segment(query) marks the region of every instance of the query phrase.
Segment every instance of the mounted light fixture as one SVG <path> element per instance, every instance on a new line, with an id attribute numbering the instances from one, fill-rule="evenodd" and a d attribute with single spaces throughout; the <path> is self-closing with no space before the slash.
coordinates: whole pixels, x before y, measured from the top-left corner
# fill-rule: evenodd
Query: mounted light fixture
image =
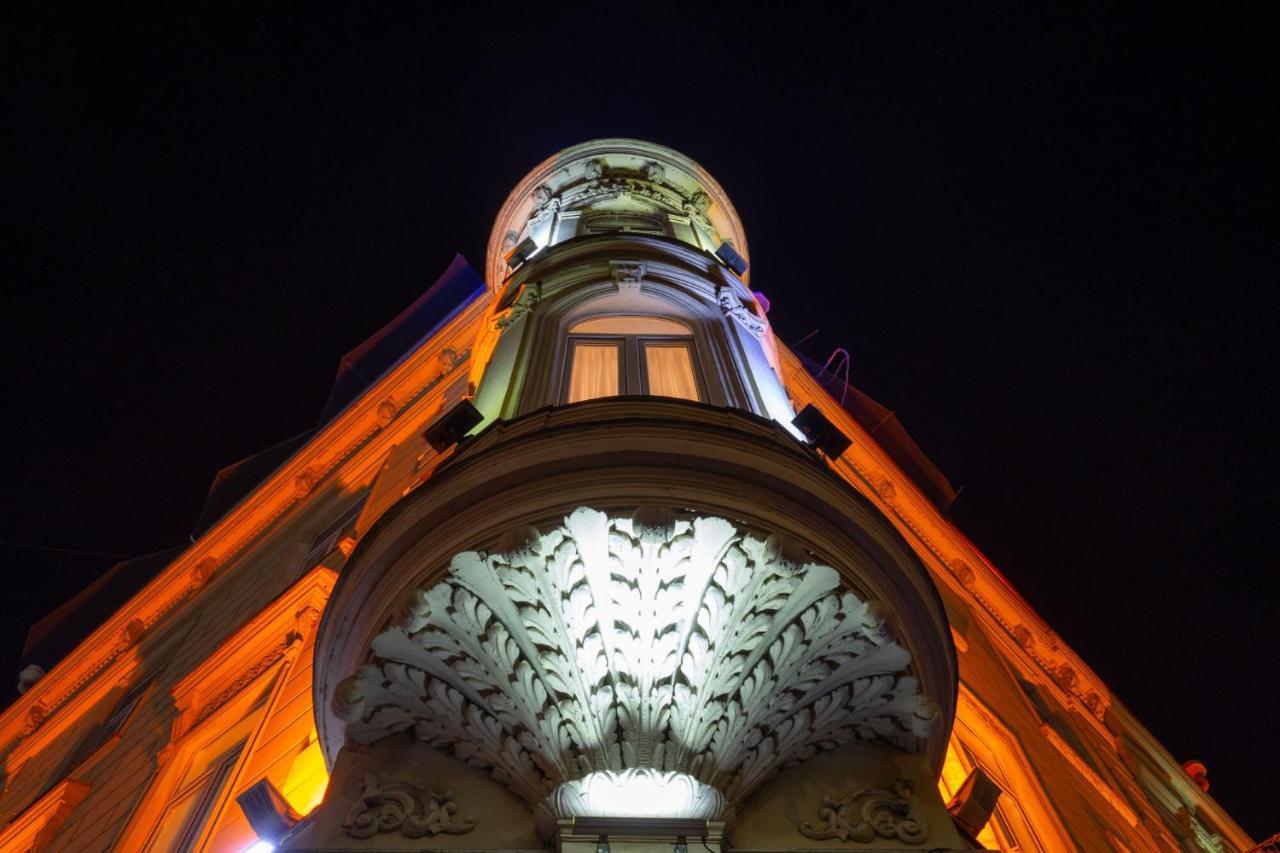
<path id="1" fill-rule="evenodd" d="M 538 251 L 539 247 L 538 242 L 531 236 L 526 238 L 516 246 L 505 256 L 505 260 L 509 268 L 513 270 L 517 268 L 524 263 Z"/>
<path id="2" fill-rule="evenodd" d="M 431 424 L 424 434 L 424 438 L 436 453 L 442 452 L 462 440 L 470 430 L 483 421 L 483 416 L 469 400 L 463 400 Z"/>
<path id="3" fill-rule="evenodd" d="M 248 822 L 259 840 L 245 853 L 265 853 L 276 848 L 283 838 L 298 824 L 302 817 L 290 805 L 270 781 L 262 779 L 235 798 Z"/>
<path id="4" fill-rule="evenodd" d="M 749 266 L 747 260 L 740 255 L 728 242 L 722 242 L 715 252 L 717 258 L 740 278 L 744 275 Z"/>
<path id="5" fill-rule="evenodd" d="M 851 440 L 844 434 L 812 404 L 807 404 L 791 423 L 802 433 L 808 443 L 832 459 L 838 458 L 852 444 Z"/>

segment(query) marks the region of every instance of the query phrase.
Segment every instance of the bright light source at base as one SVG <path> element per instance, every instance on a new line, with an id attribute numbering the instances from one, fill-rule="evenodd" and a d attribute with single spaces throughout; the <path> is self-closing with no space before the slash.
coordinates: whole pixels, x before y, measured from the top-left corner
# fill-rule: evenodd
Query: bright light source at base
<path id="1" fill-rule="evenodd" d="M 277 848 L 272 842 L 265 840 L 259 840 L 244 851 L 244 853 L 271 853 Z"/>
<path id="2" fill-rule="evenodd" d="M 562 817 L 616 817 L 717 819 L 726 805 L 719 791 L 686 774 L 633 767 L 621 772 L 599 771 L 561 785 L 554 796 Z"/>

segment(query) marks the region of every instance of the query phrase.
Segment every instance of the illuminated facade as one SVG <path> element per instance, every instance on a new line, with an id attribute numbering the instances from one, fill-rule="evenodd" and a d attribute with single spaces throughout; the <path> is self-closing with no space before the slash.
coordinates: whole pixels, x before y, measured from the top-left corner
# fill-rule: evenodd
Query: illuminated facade
<path id="1" fill-rule="evenodd" d="M 459 259 L 417 304 L 349 357 L 321 429 L 281 459 L 42 677 L 0 716 L 2 850 L 453 850 L 488 851 L 1103 850 L 1248 850 L 1253 843 L 945 517 L 946 484 L 902 433 L 870 435 L 871 402 L 814 371 L 772 336 L 765 299 L 749 287 L 747 237 L 728 197 L 700 165 L 663 146 L 616 138 L 572 147 L 541 164 L 515 188 L 496 219 L 482 277 Z"/>

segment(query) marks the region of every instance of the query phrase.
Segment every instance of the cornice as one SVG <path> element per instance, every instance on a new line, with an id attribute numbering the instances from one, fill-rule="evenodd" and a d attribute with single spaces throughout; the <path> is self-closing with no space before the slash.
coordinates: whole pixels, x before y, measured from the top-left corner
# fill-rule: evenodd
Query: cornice
<path id="1" fill-rule="evenodd" d="M 977 739 L 995 755 L 998 763 L 994 770 L 998 771 L 1003 780 L 1000 784 L 1013 789 L 1008 791 L 1023 809 L 1036 815 L 1036 825 L 1048 829 L 1059 839 L 1069 839 L 1071 835 L 1043 786 L 1020 740 L 999 717 L 994 710 L 989 707 L 970 689 L 962 683 L 958 694 L 956 731 L 968 730 L 968 737 Z M 959 739 L 961 744 L 967 742 L 962 734 Z M 1002 759 L 1009 761 L 1011 766 L 1004 766 Z"/>
<path id="2" fill-rule="evenodd" d="M 1127 740 L 1142 751 L 1141 760 L 1155 766 L 1171 794 L 1184 804 L 1191 804 L 1214 824 L 1215 829 L 1227 836 L 1232 845 L 1242 850 L 1251 849 L 1254 843 L 1251 838 L 1222 807 L 1216 799 L 1196 785 L 1177 760 L 1151 732 L 1137 719 L 1123 702 L 1116 701 L 1109 710 L 1108 722 L 1113 730 L 1119 729 L 1118 737 L 1122 738 L 1121 749 L 1132 749 L 1122 741 Z M 1127 761 L 1120 764 L 1140 791 L 1145 789 L 1134 769 Z"/>
<path id="3" fill-rule="evenodd" d="M 422 416 L 424 400 L 453 374 L 461 375 L 475 332 L 475 325 L 488 310 L 488 300 L 477 298 L 427 342 L 365 392 L 175 560 L 0 715 L 0 754 L 39 728 L 89 681 L 153 630 L 171 612 L 200 593 L 214 577 L 256 543 L 261 534 L 303 503 L 309 495 L 359 458 L 378 457 L 420 425 L 420 419 L 402 417 L 410 412 Z"/>
<path id="4" fill-rule="evenodd" d="M 288 656 L 295 655 L 311 635 L 337 578 L 337 572 L 318 566 L 226 639 L 219 648 L 173 687 L 172 694 L 179 713 L 174 725 L 174 741 L 209 717 L 263 673 Z"/>
<path id="5" fill-rule="evenodd" d="M 832 465 L 933 557 L 935 574 L 960 596 L 976 605 L 974 610 L 997 635 L 1007 638 L 1010 650 L 1028 666 L 1041 670 L 1067 706 L 1079 705 L 1100 734 L 1109 742 L 1113 739 L 1103 722 L 1112 698 L 1104 682 L 1054 632 L 967 537 L 939 513 L 921 491 L 876 442 L 848 413 L 834 403 L 788 348 L 779 345 L 788 389 L 803 402 L 815 402 L 853 441 L 852 448 Z"/>
<path id="6" fill-rule="evenodd" d="M 1196 788 L 1177 763 L 1155 737 L 1111 693 L 1104 683 L 1072 649 L 1066 645 L 968 538 L 938 512 L 934 506 L 865 430 L 827 395 L 788 348 L 778 346 L 783 360 L 785 384 L 796 399 L 817 404 L 854 442 L 850 450 L 832 466 L 897 524 L 904 534 L 921 544 L 937 579 L 973 607 L 975 613 L 1002 648 L 1031 671 L 1043 672 L 1044 682 L 1064 707 L 1078 707 L 1104 741 L 1116 745 L 1118 728 L 1138 741 L 1167 771 L 1185 801 L 1198 803 L 1234 844 L 1248 846 L 1248 837 L 1213 798 Z M 1121 803 L 1114 804 L 1127 821 L 1133 810 Z M 1119 710 L 1124 719 L 1123 725 L 1108 724 Z"/>
<path id="7" fill-rule="evenodd" d="M 943 720 L 950 720 L 955 696 L 955 660 L 940 597 L 929 573 L 902 534 L 861 495 L 775 422 L 746 412 L 667 398 L 631 397 L 547 408 L 494 426 L 466 442 L 425 483 L 407 493 L 371 526 L 345 567 L 317 639 L 314 692 L 317 709 L 327 708 L 336 682 L 358 668 L 364 651 L 405 588 L 431 584 L 452 555 L 498 538 L 520 525 L 541 523 L 584 504 L 606 511 L 644 504 L 671 505 L 787 534 L 812 546 L 816 558 L 837 568 L 850 587 L 883 604 L 903 631 L 899 639 L 910 650 L 926 692 L 940 702 Z M 322 740 L 332 756 L 341 742 L 341 724 L 332 714 L 318 710 Z M 940 766 L 945 749 L 945 732 L 929 737 L 929 760 Z"/>
<path id="8" fill-rule="evenodd" d="M 88 793 L 91 787 L 83 782 L 67 779 L 54 786 L 50 791 L 29 807 L 0 832 L 0 850 L 10 851 L 27 850 L 37 851 L 45 849 L 62 825 Z"/>
<path id="9" fill-rule="evenodd" d="M 1084 761 L 1050 724 L 1044 722 L 1041 726 L 1041 733 L 1046 739 L 1088 783 L 1091 788 L 1103 799 L 1132 827 L 1138 826 L 1138 818 L 1136 812 L 1094 771 Z"/>
<path id="10" fill-rule="evenodd" d="M 631 182 L 655 187 L 662 186 L 683 191 L 702 190 L 709 206 L 705 213 L 734 243 L 741 254 L 749 257 L 746 236 L 739 217 L 726 192 L 704 167 L 679 152 L 661 145 L 637 139 L 614 138 L 593 140 L 561 150 L 533 168 L 512 190 L 500 209 L 490 234 L 486 255 L 485 277 L 492 289 L 499 288 L 506 274 L 503 258 L 506 235 L 543 210 L 535 196 L 536 189 L 555 195 L 572 186 L 574 192 L 584 182 L 609 181 L 609 177 L 601 174 L 603 158 L 620 159 L 629 162 L 639 169 Z M 649 173 L 647 165 L 658 165 L 663 169 L 656 173 Z M 684 176 L 684 180 L 676 180 L 677 173 Z"/>

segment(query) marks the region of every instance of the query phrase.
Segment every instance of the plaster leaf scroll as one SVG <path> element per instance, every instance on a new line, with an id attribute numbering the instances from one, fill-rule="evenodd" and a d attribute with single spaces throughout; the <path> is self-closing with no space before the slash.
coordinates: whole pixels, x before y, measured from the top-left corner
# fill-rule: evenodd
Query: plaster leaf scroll
<path id="1" fill-rule="evenodd" d="M 496 552 L 470 551 L 454 556 L 448 576 L 433 587 L 409 591 L 398 620 L 374 639 L 369 663 L 339 685 L 332 704 L 353 743 L 370 743 L 394 732 L 411 730 L 423 741 L 490 772 L 534 808 L 549 809 L 546 799 L 560 786 L 590 775 L 642 769 L 681 774 L 719 791 L 732 808 L 781 768 L 805 760 L 819 751 L 858 741 L 886 740 L 912 751 L 927 734 L 936 709 L 907 671 L 911 655 L 891 638 L 875 608 L 841 586 L 838 573 L 775 536 L 758 536 L 716 516 L 678 519 L 674 513 L 641 508 L 632 517 L 579 508 L 549 530 L 528 529 L 504 538 Z"/>
<path id="2" fill-rule="evenodd" d="M 881 789 L 867 789 L 839 798 L 822 797 L 822 806 L 818 811 L 819 823 L 801 822 L 797 830 L 807 838 L 818 840 L 835 840 L 867 843 L 878 837 L 895 840 L 908 844 L 921 844 L 927 839 L 929 828 L 925 819 L 909 800 L 914 789 L 913 783 L 905 779 L 898 779 L 891 790 Z"/>
<path id="3" fill-rule="evenodd" d="M 475 818 L 455 819 L 457 808 L 452 790 L 446 790 L 442 793 L 408 783 L 380 781 L 374 773 L 365 773 L 361 795 L 346 816 L 343 826 L 349 837 L 366 839 L 380 833 L 399 832 L 409 839 L 444 834 L 464 834 L 474 829 L 477 823 Z"/>
<path id="4" fill-rule="evenodd" d="M 540 185 L 533 190 L 533 210 L 529 218 L 530 223 L 537 223 L 545 220 L 560 210 L 561 201 L 547 185 Z"/>
<path id="5" fill-rule="evenodd" d="M 717 293 L 717 300 L 724 315 L 733 319 L 756 338 L 762 338 L 768 331 L 767 323 L 743 304 L 736 294 L 730 289 L 726 287 L 720 287 Z"/>
<path id="6" fill-rule="evenodd" d="M 505 313 L 498 315 L 494 322 L 495 328 L 501 331 L 507 329 L 531 312 L 538 303 L 540 298 L 540 291 L 538 287 L 525 286 L 521 290 L 519 295 L 511 306 Z"/>

